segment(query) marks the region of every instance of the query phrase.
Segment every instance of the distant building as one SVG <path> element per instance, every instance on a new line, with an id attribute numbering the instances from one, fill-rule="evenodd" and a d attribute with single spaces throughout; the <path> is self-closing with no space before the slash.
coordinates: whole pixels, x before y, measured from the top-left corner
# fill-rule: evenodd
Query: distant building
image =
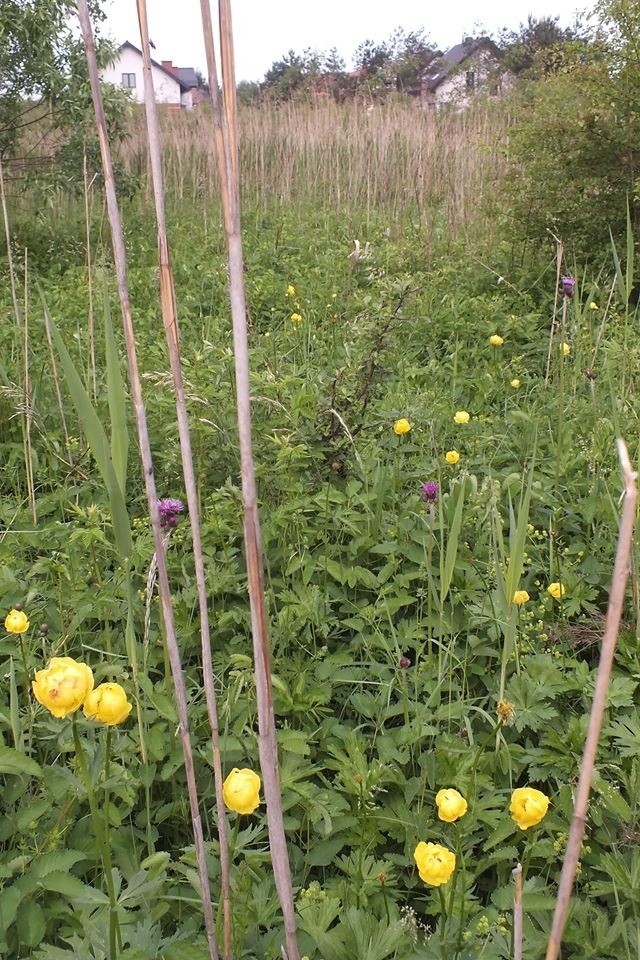
<path id="1" fill-rule="evenodd" d="M 156 102 L 177 107 L 190 108 L 208 96 L 199 88 L 197 76 L 194 69 L 190 67 L 182 68 L 175 67 L 170 59 L 159 63 L 151 59 L 151 70 Z M 100 71 L 101 81 L 125 88 L 135 101 L 142 103 L 144 99 L 143 61 L 141 50 L 128 41 L 121 45 L 111 65 Z"/>
<path id="2" fill-rule="evenodd" d="M 488 38 L 467 38 L 461 44 L 456 45 L 432 62 L 422 77 L 420 96 L 423 103 L 430 106 L 451 102 L 465 107 L 478 93 L 490 96 L 498 95 L 509 80 L 510 74 L 501 66 L 501 54 L 496 45 Z"/>

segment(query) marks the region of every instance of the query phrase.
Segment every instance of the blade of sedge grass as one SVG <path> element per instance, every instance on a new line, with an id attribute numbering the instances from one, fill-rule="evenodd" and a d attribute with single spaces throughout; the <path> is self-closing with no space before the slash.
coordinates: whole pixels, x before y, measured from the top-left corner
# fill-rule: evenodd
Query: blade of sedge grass
<path id="1" fill-rule="evenodd" d="M 132 555 L 133 545 L 130 522 L 123 494 L 109 450 L 109 443 L 104 429 L 87 391 L 60 334 L 57 326 L 50 315 L 45 304 L 44 308 L 55 346 L 57 350 L 70 394 L 93 456 L 100 472 L 108 494 L 115 542 L 119 554 L 124 558 L 128 558 Z"/>
<path id="2" fill-rule="evenodd" d="M 107 390 L 111 424 L 111 458 L 123 497 L 126 493 L 126 485 L 129 441 L 126 412 L 126 392 L 120 364 L 120 360 L 112 323 L 105 277 L 103 291 L 105 335 Z"/>
<path id="3" fill-rule="evenodd" d="M 448 533 L 443 568 L 441 576 L 440 603 L 444 604 L 450 588 L 457 557 L 459 536 L 461 527 L 465 493 L 465 477 L 463 476 L 460 482 L 452 521 Z"/>

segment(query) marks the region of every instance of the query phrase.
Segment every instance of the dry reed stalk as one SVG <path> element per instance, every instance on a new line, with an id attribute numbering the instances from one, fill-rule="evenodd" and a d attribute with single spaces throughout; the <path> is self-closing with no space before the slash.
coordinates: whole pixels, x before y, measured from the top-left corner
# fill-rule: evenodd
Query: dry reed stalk
<path id="1" fill-rule="evenodd" d="M 244 533 L 251 617 L 259 733 L 259 754 L 266 802 L 270 849 L 275 882 L 284 920 L 284 955 L 287 960 L 299 960 L 292 885 L 282 810 L 279 776 L 277 742 L 271 681 L 270 648 L 264 591 L 261 543 L 255 476 L 252 452 L 250 386 L 243 259 L 240 218 L 239 179 L 233 157 L 237 133 L 228 129 L 228 123 L 236 122 L 235 89 L 232 56 L 233 45 L 230 0 L 220 0 L 220 46 L 223 59 L 222 74 L 226 81 L 223 90 L 225 109 L 221 110 L 211 22 L 208 0 L 201 0 L 203 26 L 221 182 L 227 189 L 222 195 L 228 251 L 231 310 L 233 331 L 237 410 L 244 512 Z"/>
<path id="2" fill-rule="evenodd" d="M 31 438 L 31 423 L 32 419 L 30 375 L 29 370 L 29 348 L 28 325 L 29 314 L 28 287 L 28 253 L 25 248 L 24 255 L 24 296 L 23 329 L 24 334 L 23 343 L 23 358 L 24 362 L 23 379 L 24 407 L 24 426 L 25 464 L 28 493 L 34 526 L 37 524 L 37 517 L 33 470 Z"/>
<path id="3" fill-rule="evenodd" d="M 564 246 L 562 241 L 550 231 L 548 231 L 556 242 L 556 285 L 554 299 L 554 303 L 548 350 L 548 354 L 545 377 L 545 385 L 548 385 L 549 380 L 554 336 L 556 328 L 557 308 L 560 286 L 560 281 L 564 251 Z M 563 295 L 563 319 L 562 323 L 563 327 L 566 319 L 566 314 L 567 298 Z"/>
<path id="4" fill-rule="evenodd" d="M 2 160 L 0 158 L 0 196 L 2 204 L 3 217 L 5 232 L 7 251 L 7 259 L 15 320 L 18 326 L 21 322 L 21 315 L 17 295 L 14 269 L 11 250 L 11 239 L 4 180 L 4 176 Z"/>
<path id="5" fill-rule="evenodd" d="M 176 408 L 182 464 L 192 537 L 192 541 L 199 607 L 203 677 L 208 716 L 212 738 L 212 748 L 221 871 L 221 888 L 223 904 L 223 947 L 226 960 L 232 960 L 232 945 L 230 871 L 227 818 L 223 794 L 223 779 L 216 694 L 212 662 L 205 565 L 201 542 L 199 504 L 180 354 L 179 330 L 173 277 L 166 226 L 161 144 L 151 66 L 146 0 L 137 0 L 137 6 L 143 62 L 145 105 L 157 227 L 161 310 L 176 400 Z"/>
<path id="6" fill-rule="evenodd" d="M 186 775 L 205 926 L 211 960 L 217 960 L 215 921 L 211 901 L 205 849 L 199 806 L 189 727 L 186 688 L 175 628 L 166 560 L 166 551 L 161 530 L 152 458 L 138 367 L 128 288 L 126 258 L 122 226 L 115 188 L 112 163 L 101 93 L 91 21 L 86 0 L 75 0 L 84 42 L 100 147 L 107 204 L 129 370 L 129 374 L 144 481 L 152 527 L 158 574 L 158 585 L 167 646 L 174 686 Z"/>
<path id="7" fill-rule="evenodd" d="M 513 920 L 514 944 L 514 960 L 522 960 L 523 956 L 523 928 L 522 877 L 522 866 L 519 862 L 512 872 L 514 877 L 515 885 L 514 901 Z"/>
<path id="8" fill-rule="evenodd" d="M 48 346 L 49 359 L 51 367 L 59 412 L 65 441 L 65 447 L 67 455 L 67 462 L 71 468 L 73 465 L 73 459 L 67 426 L 61 387 L 56 358 L 52 337 L 48 311 L 44 310 L 44 322 L 45 330 Z"/>
<path id="9" fill-rule="evenodd" d="M 90 377 L 94 402 L 97 396 L 97 384 L 95 350 L 92 269 L 89 192 L 93 182 L 89 183 L 88 178 L 86 148 L 83 154 L 83 183 L 87 261 L 88 303 L 88 330 L 90 365 Z"/>
<path id="10" fill-rule="evenodd" d="M 618 438 L 617 447 L 624 485 L 624 502 L 620 524 L 618 541 L 595 690 L 585 743 L 564 861 L 561 873 L 555 910 L 544 960 L 557 960 L 569 908 L 572 889 L 584 834 L 592 778 L 596 759 L 599 736 L 607 703 L 608 688 L 615 652 L 622 610 L 635 522 L 637 498 L 636 472 L 632 470 L 626 445 Z"/>

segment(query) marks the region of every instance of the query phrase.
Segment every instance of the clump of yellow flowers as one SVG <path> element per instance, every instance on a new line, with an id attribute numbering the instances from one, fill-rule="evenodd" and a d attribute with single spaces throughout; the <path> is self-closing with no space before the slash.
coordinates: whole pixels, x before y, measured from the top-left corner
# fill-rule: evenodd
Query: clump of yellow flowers
<path id="1" fill-rule="evenodd" d="M 103 683 L 94 690 L 94 678 L 90 667 L 69 657 L 53 657 L 45 669 L 38 670 L 32 683 L 32 690 L 38 702 L 46 708 L 54 717 L 63 719 L 83 706 L 86 717 L 109 726 L 123 722 L 128 716 L 131 710 L 131 705 L 123 688 L 118 683 Z"/>

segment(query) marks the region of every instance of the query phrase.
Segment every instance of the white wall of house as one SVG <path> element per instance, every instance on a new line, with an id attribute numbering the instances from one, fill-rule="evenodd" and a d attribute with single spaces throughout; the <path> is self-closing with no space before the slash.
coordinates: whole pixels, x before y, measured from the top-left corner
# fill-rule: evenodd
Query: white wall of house
<path id="1" fill-rule="evenodd" d="M 495 58 L 489 51 L 481 50 L 463 62 L 457 72 L 443 80 L 431 95 L 431 100 L 437 104 L 442 103 L 455 103 L 461 106 L 465 106 L 469 104 L 475 95 L 494 95 L 500 92 L 502 78 L 498 71 L 498 65 Z"/>
<path id="2" fill-rule="evenodd" d="M 100 72 L 100 77 L 103 82 L 110 83 L 128 89 L 134 100 L 144 102 L 143 62 L 141 54 L 135 50 L 125 46 L 119 52 L 114 62 Z M 177 80 L 161 69 L 152 64 L 151 69 L 155 93 L 155 99 L 157 103 L 181 105 L 181 89 Z"/>

